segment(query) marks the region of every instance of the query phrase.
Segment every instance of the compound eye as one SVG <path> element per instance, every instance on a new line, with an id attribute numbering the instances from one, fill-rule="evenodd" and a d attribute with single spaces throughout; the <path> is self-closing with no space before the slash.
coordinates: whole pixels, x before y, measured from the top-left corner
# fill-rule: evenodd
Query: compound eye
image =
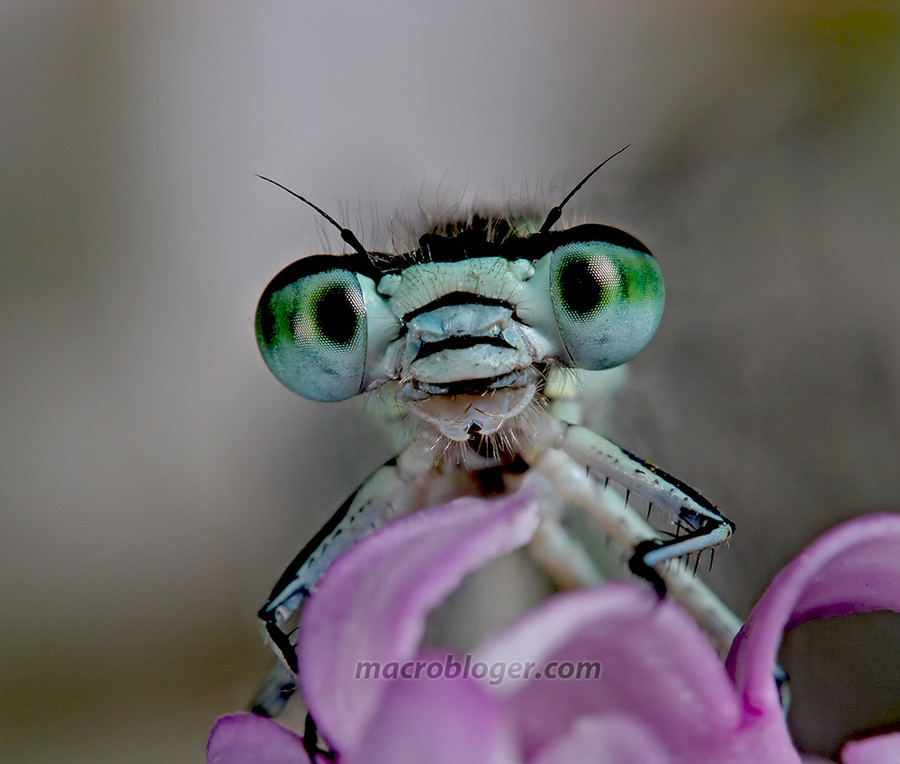
<path id="1" fill-rule="evenodd" d="M 264 360 L 276 378 L 291 390 L 305 397 L 321 401 L 343 400 L 361 392 L 366 369 L 367 334 L 365 301 L 356 273 L 336 265 L 340 258 L 323 256 L 298 261 L 282 271 L 269 285 L 261 297 L 256 314 L 257 342 Z"/>
<path id="2" fill-rule="evenodd" d="M 661 273 L 653 257 L 640 242 L 615 229 L 605 229 L 613 232 L 609 240 L 574 240 L 559 247 L 551 253 L 550 278 L 551 300 L 559 333 L 571 361 L 577 367 L 593 370 L 606 369 L 622 364 L 638 353 L 652 337 L 661 317 L 664 301 L 664 289 Z"/>
<path id="3" fill-rule="evenodd" d="M 621 290 L 621 279 L 617 266 L 607 257 L 570 253 L 568 257 L 561 257 L 556 282 L 557 300 L 561 313 L 570 321 L 585 323 L 600 313 Z"/>

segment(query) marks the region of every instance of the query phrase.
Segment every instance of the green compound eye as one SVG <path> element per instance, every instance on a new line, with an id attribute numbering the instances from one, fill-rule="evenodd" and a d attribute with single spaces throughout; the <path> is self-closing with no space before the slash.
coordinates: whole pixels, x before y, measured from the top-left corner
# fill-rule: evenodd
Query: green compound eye
<path id="1" fill-rule="evenodd" d="M 257 341 L 264 360 L 276 378 L 291 390 L 305 397 L 321 401 L 336 401 L 352 397 L 361 391 L 365 374 L 367 343 L 365 302 L 357 274 L 339 266 L 340 257 L 318 256 L 298 261 L 285 269 L 271 282 L 261 297 L 256 314 Z"/>
<path id="2" fill-rule="evenodd" d="M 553 310 L 560 336 L 573 364 L 583 369 L 596 370 L 614 367 L 628 361 L 643 348 L 654 334 L 660 320 L 664 303 L 664 288 L 661 273 L 655 259 L 641 243 L 620 231 L 600 226 L 584 226 L 579 229 L 571 229 L 572 233 L 605 233 L 603 240 L 580 238 L 560 246 L 551 252 L 550 283 Z"/>

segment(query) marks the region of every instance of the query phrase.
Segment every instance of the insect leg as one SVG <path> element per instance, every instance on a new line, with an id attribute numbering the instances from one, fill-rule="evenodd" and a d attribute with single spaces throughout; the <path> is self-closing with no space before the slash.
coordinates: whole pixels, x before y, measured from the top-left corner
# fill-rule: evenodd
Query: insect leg
<path id="1" fill-rule="evenodd" d="M 277 718 L 283 714 L 296 690 L 296 676 L 288 667 L 282 659 L 273 663 L 270 670 L 255 696 L 249 707 L 250 713 L 270 718 Z"/>
<path id="2" fill-rule="evenodd" d="M 310 714 L 307 714 L 304 726 L 304 732 L 302 738 L 302 743 L 311 764 L 316 764 L 320 758 L 331 761 L 335 760 L 335 752 L 323 749 L 319 745 L 319 738 L 315 722 Z"/>
<path id="3" fill-rule="evenodd" d="M 252 712 L 267 716 L 278 716 L 283 710 L 294 691 L 297 662 L 293 644 L 283 627 L 299 609 L 325 570 L 335 559 L 369 533 L 388 522 L 419 508 L 418 484 L 424 476 L 431 473 L 433 464 L 429 456 L 418 456 L 408 449 L 402 455 L 389 461 L 370 476 L 303 548 L 277 581 L 267 601 L 258 613 L 264 624 L 266 633 L 274 648 L 284 660 L 273 667 L 251 706 Z"/>
<path id="4" fill-rule="evenodd" d="M 396 480 L 396 462 L 391 460 L 373 474 L 337 511 L 297 555 L 277 581 L 268 599 L 258 613 L 273 644 L 283 656 L 289 667 L 296 673 L 296 661 L 291 643 L 281 627 L 300 607 L 328 565 L 354 543 L 387 520 L 384 516 L 392 507 L 390 501 L 378 501 L 375 497 Z"/>
<path id="5" fill-rule="evenodd" d="M 625 550 L 642 549 L 643 544 L 652 544 L 653 551 L 666 544 L 669 552 L 676 543 L 684 542 L 686 536 L 667 542 L 659 540 L 657 532 L 641 515 L 625 505 L 622 495 L 585 471 L 585 461 L 602 474 L 622 483 L 634 493 L 647 497 L 655 505 L 671 511 L 672 502 L 661 503 L 662 491 L 648 492 L 639 480 L 624 480 L 622 467 L 611 468 L 606 461 L 596 456 L 600 447 L 610 450 L 621 459 L 625 452 L 589 430 L 569 427 L 580 431 L 576 440 L 570 441 L 566 450 L 550 449 L 532 466 L 549 478 L 557 492 L 566 500 L 583 509 Z M 702 581 L 679 567 L 673 567 L 656 571 L 651 569 L 671 596 L 697 621 L 717 650 L 725 656 L 742 621 L 730 611 Z M 565 432 L 560 442 L 565 443 L 569 433 Z M 570 448 L 578 456 L 568 454 Z M 679 551 L 663 559 L 683 553 Z"/>
<path id="6" fill-rule="evenodd" d="M 550 577 L 556 585 L 565 588 L 574 588 L 599 584 L 605 579 L 585 549 L 560 523 L 558 519 L 544 517 L 528 548 L 530 554 Z"/>
<path id="7" fill-rule="evenodd" d="M 683 482 L 584 427 L 568 426 L 559 446 L 575 460 L 611 478 L 673 515 L 676 520 L 685 524 L 689 529 L 686 534 L 670 540 L 648 539 L 638 544 L 629 565 L 634 573 L 650 581 L 661 595 L 665 593 L 665 585 L 654 567 L 665 561 L 716 546 L 727 540 L 733 534 L 734 524 L 720 513 L 716 507 L 698 492 Z"/>
<path id="8" fill-rule="evenodd" d="M 310 591 L 327 568 L 336 558 L 378 527 L 417 508 L 413 487 L 416 480 L 433 469 L 430 459 L 410 457 L 408 450 L 374 472 L 347 500 L 311 540 L 302 549 L 277 581 L 268 599 L 258 614 L 265 624 L 270 637 L 282 653 L 286 653 L 285 635 L 279 629 L 299 608 L 309 595 Z M 289 666 L 295 669 L 292 649 L 286 651 L 291 654 L 284 656 Z"/>

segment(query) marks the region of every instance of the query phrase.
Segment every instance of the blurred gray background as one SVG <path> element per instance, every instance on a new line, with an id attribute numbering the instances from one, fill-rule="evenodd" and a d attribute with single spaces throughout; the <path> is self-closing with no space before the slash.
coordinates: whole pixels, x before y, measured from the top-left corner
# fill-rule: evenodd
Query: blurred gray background
<path id="1" fill-rule="evenodd" d="M 20 762 L 199 761 L 214 718 L 243 706 L 269 662 L 253 616 L 275 578 L 303 541 L 392 449 L 354 404 L 318 404 L 298 399 L 272 379 L 256 352 L 251 316 L 268 279 L 290 261 L 323 248 L 323 228 L 310 211 L 252 175 L 268 174 L 318 202 L 373 246 L 390 244 L 386 223 L 422 203 L 500 201 L 519 195 L 551 205 L 598 161 L 627 143 L 633 144 L 572 200 L 570 211 L 632 231 L 656 252 L 668 283 L 667 311 L 655 340 L 634 363 L 609 435 L 704 491 L 737 523 L 738 533 L 707 578 L 744 615 L 776 571 L 814 535 L 853 514 L 900 509 L 900 206 L 900 12 L 896 3 L 812 2 L 412 2 L 5 2 L 0 7 L 0 227 L 2 339 L 0 438 L 0 760 Z M 895 618 L 875 616 L 798 630 L 783 657 L 795 678 L 795 731 L 803 745 L 828 753 L 849 730 L 900 720 L 900 629 Z"/>

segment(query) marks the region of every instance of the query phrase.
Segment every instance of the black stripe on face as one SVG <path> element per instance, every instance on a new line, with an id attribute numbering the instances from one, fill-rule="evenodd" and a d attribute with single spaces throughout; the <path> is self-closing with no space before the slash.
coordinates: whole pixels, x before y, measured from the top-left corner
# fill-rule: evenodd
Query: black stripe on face
<path id="1" fill-rule="evenodd" d="M 481 345 L 486 345 L 503 348 L 514 349 L 503 337 L 483 337 L 467 335 L 449 337 L 436 342 L 426 343 L 421 346 L 416 356 L 415 362 L 444 350 L 454 350 L 465 349 Z"/>
<path id="2" fill-rule="evenodd" d="M 512 310 L 513 306 L 505 301 L 473 293 L 458 291 L 446 294 L 404 315 L 401 320 L 405 323 L 417 316 L 442 307 L 462 305 L 484 305 L 502 307 Z"/>

